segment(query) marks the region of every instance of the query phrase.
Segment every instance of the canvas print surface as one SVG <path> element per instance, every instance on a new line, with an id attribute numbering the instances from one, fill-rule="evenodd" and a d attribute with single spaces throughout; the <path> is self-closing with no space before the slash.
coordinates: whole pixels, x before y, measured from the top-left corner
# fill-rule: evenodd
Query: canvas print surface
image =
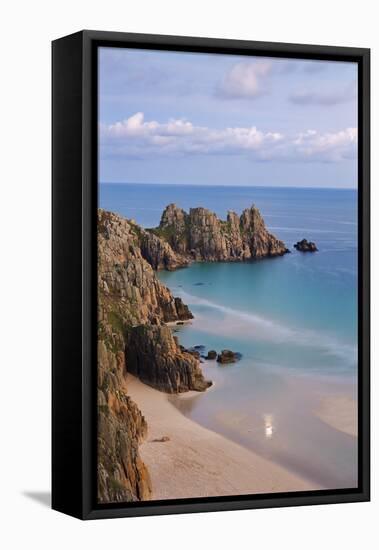
<path id="1" fill-rule="evenodd" d="M 98 64 L 99 168 L 98 197 L 98 503 L 105 503 L 265 494 L 357 487 L 357 185 L 357 68 L 356 63 L 100 47 Z"/>

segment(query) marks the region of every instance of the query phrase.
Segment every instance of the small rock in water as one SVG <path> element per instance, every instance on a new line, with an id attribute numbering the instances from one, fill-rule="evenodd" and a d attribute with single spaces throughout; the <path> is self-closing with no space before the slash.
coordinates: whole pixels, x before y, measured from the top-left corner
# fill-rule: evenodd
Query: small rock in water
<path id="1" fill-rule="evenodd" d="M 209 350 L 207 355 L 206 358 L 208 360 L 215 360 L 217 357 L 217 352 L 214 350 Z"/>
<path id="2" fill-rule="evenodd" d="M 205 284 L 202 282 L 197 282 L 192 286 L 202 286 Z"/>
<path id="3" fill-rule="evenodd" d="M 305 252 L 314 252 L 318 251 L 318 249 L 315 243 L 304 238 L 300 241 L 294 244 L 294 249 L 295 247 L 298 251 Z"/>
<path id="4" fill-rule="evenodd" d="M 232 363 L 236 362 L 241 358 L 241 354 L 237 353 L 239 352 L 234 352 L 230 350 L 222 350 L 220 354 L 217 357 L 217 362 L 224 364 Z"/>

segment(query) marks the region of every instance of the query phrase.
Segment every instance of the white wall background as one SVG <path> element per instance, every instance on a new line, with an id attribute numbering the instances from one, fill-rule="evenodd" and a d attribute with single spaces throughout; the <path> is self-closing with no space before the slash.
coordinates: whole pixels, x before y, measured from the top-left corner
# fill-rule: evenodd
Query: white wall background
<path id="1" fill-rule="evenodd" d="M 367 47 L 372 47 L 373 153 L 372 165 L 373 211 L 373 241 L 375 245 L 379 224 L 375 216 L 378 206 L 377 177 L 378 126 L 376 101 L 379 91 L 379 38 L 375 4 L 372 0 L 319 0 L 312 2 L 301 0 L 264 0 L 260 2 L 237 0 L 143 0 L 130 2 L 111 0 L 17 1 L 1 3 L 0 123 L 1 157 L 0 167 L 1 281 L 0 287 L 1 337 L 0 405 L 1 440 L 0 497 L 0 540 L 3 548 L 101 548 L 212 548 L 303 549 L 377 547 L 378 539 L 378 460 L 376 431 L 379 403 L 374 384 L 373 427 L 373 502 L 358 504 L 114 520 L 84 523 L 55 512 L 27 494 L 35 492 L 45 500 L 50 485 L 50 109 L 50 41 L 83 28 L 124 31 Z M 377 305 L 378 289 L 375 278 L 378 274 L 378 256 L 373 257 L 373 303 Z M 379 327 L 378 310 L 373 306 L 373 336 Z"/>

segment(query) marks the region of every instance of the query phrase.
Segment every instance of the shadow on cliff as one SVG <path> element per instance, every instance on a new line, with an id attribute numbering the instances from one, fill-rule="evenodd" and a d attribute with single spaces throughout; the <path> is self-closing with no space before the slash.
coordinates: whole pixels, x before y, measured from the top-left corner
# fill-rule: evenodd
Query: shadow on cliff
<path id="1" fill-rule="evenodd" d="M 51 492 L 47 491 L 24 491 L 23 490 L 22 495 L 38 503 L 43 506 L 51 508 Z"/>

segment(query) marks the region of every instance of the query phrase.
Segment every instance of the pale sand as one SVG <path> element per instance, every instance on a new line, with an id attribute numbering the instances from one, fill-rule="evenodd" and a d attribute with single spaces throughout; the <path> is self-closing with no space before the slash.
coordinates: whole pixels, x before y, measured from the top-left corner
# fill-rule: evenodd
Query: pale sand
<path id="1" fill-rule="evenodd" d="M 323 421 L 335 429 L 350 435 L 357 437 L 358 431 L 358 409 L 356 400 L 349 396 L 343 395 L 335 395 L 322 398 L 318 409 L 313 412 Z"/>
<path id="2" fill-rule="evenodd" d="M 152 499 L 186 498 L 309 490 L 322 488 L 313 483 L 291 473 L 282 467 L 254 453 L 218 434 L 203 427 L 184 416 L 176 407 L 169 402 L 167 395 L 145 385 L 133 376 L 127 375 L 127 392 L 137 404 L 145 417 L 148 425 L 148 435 L 146 441 L 141 444 L 140 449 L 141 456 L 147 466 L 151 476 L 153 488 Z M 163 437 L 169 437 L 167 442 L 152 441 Z"/>

